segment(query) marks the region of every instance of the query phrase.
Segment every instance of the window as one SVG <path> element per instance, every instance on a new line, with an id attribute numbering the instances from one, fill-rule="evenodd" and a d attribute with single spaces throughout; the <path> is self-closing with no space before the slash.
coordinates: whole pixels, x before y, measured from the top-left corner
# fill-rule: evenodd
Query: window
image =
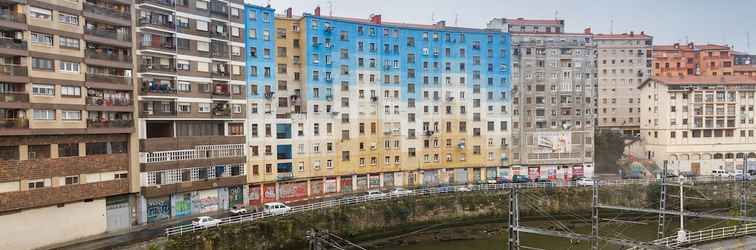
<path id="1" fill-rule="evenodd" d="M 64 111 L 66 110 L 62 111 L 62 119 L 65 120 L 81 120 L 81 111 Z"/>
<path id="2" fill-rule="evenodd" d="M 106 142 L 97 142 L 93 143 L 87 143 L 86 146 L 86 155 L 99 155 L 108 154 L 108 143 Z"/>
<path id="3" fill-rule="evenodd" d="M 189 82 L 181 81 L 179 82 L 178 83 L 178 91 L 185 92 L 190 92 L 191 90 L 191 84 Z"/>
<path id="4" fill-rule="evenodd" d="M 81 88 L 78 86 L 62 86 L 61 89 L 61 96 L 67 96 L 76 97 L 80 97 L 81 95 Z"/>
<path id="5" fill-rule="evenodd" d="M 46 110 L 42 109 L 42 110 L 35 109 L 34 111 L 33 109 L 33 119 L 36 120 L 55 120 L 55 110 Z"/>
<path id="6" fill-rule="evenodd" d="M 68 48 L 79 49 L 80 47 L 80 40 L 76 38 L 73 38 L 61 36 L 59 38 L 59 43 L 60 47 L 64 48 Z"/>
<path id="7" fill-rule="evenodd" d="M 29 145 L 28 148 L 28 159 L 31 160 L 42 159 L 46 159 L 50 158 L 50 145 Z"/>
<path id="8" fill-rule="evenodd" d="M 79 156 L 79 144 L 77 143 L 71 143 L 69 144 L 59 144 L 58 147 L 58 151 L 59 157 L 72 157 Z"/>
<path id="9" fill-rule="evenodd" d="M 29 6 L 29 12 L 30 16 L 34 18 L 48 20 L 52 20 L 52 11 L 47 9 L 38 8 L 38 7 Z"/>
<path id="10" fill-rule="evenodd" d="M 196 1 L 195 3 L 195 7 L 198 9 L 205 10 L 207 9 L 208 2 L 204 1 Z"/>
<path id="11" fill-rule="evenodd" d="M 53 67 L 54 63 L 53 60 L 49 59 L 39 58 L 32 58 L 32 68 L 35 69 L 48 70 L 52 71 L 54 69 Z"/>
<path id="12" fill-rule="evenodd" d="M 32 94 L 36 96 L 54 96 L 55 94 L 55 89 L 54 85 L 42 84 L 32 84 Z"/>
<path id="13" fill-rule="evenodd" d="M 69 177 L 65 177 L 65 185 L 70 185 L 79 184 L 79 176 L 67 176 Z"/>
<path id="14" fill-rule="evenodd" d="M 53 46 L 53 35 L 49 34 L 32 32 L 31 35 L 31 40 L 33 44 L 40 45 L 49 46 Z"/>
<path id="15" fill-rule="evenodd" d="M 197 20 L 196 23 L 196 29 L 202 31 L 208 31 L 208 22 L 204 21 L 201 21 Z"/>
<path id="16" fill-rule="evenodd" d="M 79 26 L 79 18 L 77 15 L 73 15 L 64 13 L 60 12 L 62 13 L 59 13 L 59 22 L 66 24 Z"/>
<path id="17" fill-rule="evenodd" d="M 74 73 L 79 73 L 80 71 L 80 64 L 78 63 L 72 62 L 60 61 L 59 68 L 59 70 L 63 72 Z"/>
<path id="18" fill-rule="evenodd" d="M 20 151 L 18 146 L 0 146 L 0 160 L 19 160 Z"/>
<path id="19" fill-rule="evenodd" d="M 189 103 L 178 103 L 178 112 L 187 113 L 191 112 L 191 104 Z"/>
<path id="20" fill-rule="evenodd" d="M 33 189 L 44 188 L 45 186 L 44 181 L 42 180 L 34 180 L 36 181 L 32 181 L 28 182 L 28 187 L 29 189 Z"/>
<path id="21" fill-rule="evenodd" d="M 199 103 L 198 106 L 198 111 L 201 113 L 205 113 L 210 112 L 210 103 Z"/>

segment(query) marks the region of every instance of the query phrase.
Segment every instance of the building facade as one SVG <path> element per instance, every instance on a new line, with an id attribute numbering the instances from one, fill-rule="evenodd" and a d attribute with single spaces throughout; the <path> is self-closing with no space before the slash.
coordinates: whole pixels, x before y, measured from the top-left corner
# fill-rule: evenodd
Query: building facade
<path id="1" fill-rule="evenodd" d="M 131 154 L 137 146 L 132 139 L 134 125 L 132 27 L 133 5 L 131 1 L 66 1 L 43 0 L 39 1 L 7 1 L 0 4 L 0 219 L 6 227 L 0 229 L 4 239 L 15 239 L 0 242 L 0 249 L 27 249 L 115 230 L 128 229 L 134 217 L 130 208 L 135 204 L 130 188 L 133 184 L 128 178 L 139 174 L 133 171 Z"/>
<path id="2" fill-rule="evenodd" d="M 443 21 L 433 25 L 419 25 L 382 22 L 380 14 L 364 19 L 321 16 L 318 9 L 312 14 L 295 17 L 287 10 L 287 15 L 273 18 L 264 14 L 273 10 L 247 5 L 247 16 L 256 16 L 247 27 L 247 50 L 262 52 L 257 59 L 248 58 L 247 62 L 250 73 L 247 86 L 251 91 L 248 101 L 250 106 L 250 180 L 251 204 L 277 199 L 286 201 L 338 192 L 364 191 L 370 188 L 404 185 L 430 185 L 479 181 L 495 178 L 507 164 L 510 98 L 510 39 L 508 33 L 488 30 L 448 27 Z"/>
<path id="3" fill-rule="evenodd" d="M 653 47 L 653 76 L 664 77 L 697 76 L 720 76 L 733 74 L 733 60 L 731 48 L 727 46 L 710 44 L 704 45 L 697 45 L 693 43 L 683 44 L 676 43 L 672 45 L 659 45 Z"/>
<path id="4" fill-rule="evenodd" d="M 137 208 L 139 222 L 144 223 L 215 211 L 245 204 L 247 176 L 245 137 L 246 105 L 247 96 L 245 63 L 244 8 L 242 1 L 204 0 L 146 0 L 136 5 L 136 39 L 139 45 L 136 51 L 138 100 L 139 178 L 139 204 Z"/>
<path id="5" fill-rule="evenodd" d="M 756 128 L 754 124 L 755 88 L 756 82 L 753 78 L 738 76 L 690 76 L 685 78 L 673 77 L 656 77 L 645 82 L 641 87 L 641 135 L 648 159 L 652 159 L 660 166 L 666 163 L 669 168 L 676 172 L 688 172 L 698 175 L 710 175 L 712 170 L 718 169 L 733 172 L 737 169 L 743 169 L 744 157 L 755 158 L 756 154 L 753 146 L 756 141 L 753 133 Z"/>
<path id="6" fill-rule="evenodd" d="M 518 18 L 514 19 L 500 18 L 494 18 L 487 23 L 487 28 L 501 30 L 505 32 L 522 33 L 554 33 L 556 34 L 565 32 L 564 27 L 565 27 L 564 20 L 558 19 L 532 19 Z"/>
<path id="7" fill-rule="evenodd" d="M 593 40 L 597 47 L 598 97 L 598 127 L 602 129 L 617 129 L 626 134 L 638 134 L 640 130 L 640 95 L 638 87 L 651 76 L 652 56 L 652 38 L 643 32 L 637 34 L 632 32 L 623 34 L 593 34 Z"/>
<path id="8" fill-rule="evenodd" d="M 595 121 L 597 75 L 595 61 L 595 46 L 591 39 L 591 34 L 581 34 L 563 33 L 559 34 L 513 33 L 512 63 L 513 97 L 512 147 L 511 160 L 513 174 L 528 175 L 531 179 L 545 176 L 551 179 L 566 179 L 576 176 L 591 176 L 593 172 L 593 140 Z"/>

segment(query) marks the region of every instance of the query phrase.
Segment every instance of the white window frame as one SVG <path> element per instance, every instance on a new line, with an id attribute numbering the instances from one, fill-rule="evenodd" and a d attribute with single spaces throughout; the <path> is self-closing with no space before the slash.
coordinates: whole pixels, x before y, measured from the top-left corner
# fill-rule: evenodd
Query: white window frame
<path id="1" fill-rule="evenodd" d="M 32 84 L 32 95 L 37 96 L 55 96 L 55 87 L 54 85 L 46 84 Z"/>
<path id="2" fill-rule="evenodd" d="M 198 112 L 203 113 L 209 113 L 211 108 L 211 104 L 209 103 L 199 103 L 198 106 Z"/>
<path id="3" fill-rule="evenodd" d="M 55 116 L 56 116 L 55 110 L 38 109 L 34 109 L 32 115 L 33 120 L 55 120 Z"/>
<path id="4" fill-rule="evenodd" d="M 78 26 L 80 22 L 80 19 L 78 15 L 69 14 L 67 13 L 59 12 L 58 15 L 58 21 L 61 23 L 71 25 Z"/>
<path id="5" fill-rule="evenodd" d="M 59 61 L 59 71 L 65 73 L 80 73 L 80 63 L 64 61 Z"/>
<path id="6" fill-rule="evenodd" d="M 190 113 L 191 111 L 191 104 L 189 103 L 178 103 L 178 112 Z"/>
<path id="7" fill-rule="evenodd" d="M 80 97 L 81 95 L 81 87 L 77 86 L 61 86 L 61 96 Z"/>
<path id="8" fill-rule="evenodd" d="M 41 19 L 51 21 L 52 19 L 52 10 L 30 6 L 29 5 L 28 10 L 29 16 L 33 18 Z"/>
<path id="9" fill-rule="evenodd" d="M 62 114 L 61 116 L 62 120 L 69 121 L 80 121 L 82 118 L 82 112 L 79 110 L 62 110 L 61 113 Z"/>
<path id="10" fill-rule="evenodd" d="M 33 32 L 31 32 L 31 40 L 33 44 L 38 45 L 52 47 L 54 42 L 54 37 L 52 34 Z"/>

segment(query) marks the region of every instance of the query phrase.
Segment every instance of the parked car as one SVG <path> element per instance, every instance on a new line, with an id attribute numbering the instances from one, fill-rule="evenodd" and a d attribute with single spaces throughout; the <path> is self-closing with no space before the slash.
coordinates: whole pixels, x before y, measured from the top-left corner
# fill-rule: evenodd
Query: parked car
<path id="1" fill-rule="evenodd" d="M 369 199 L 382 199 L 386 197 L 386 194 L 378 190 L 371 190 L 366 194 L 366 198 Z"/>
<path id="2" fill-rule="evenodd" d="M 279 202 L 271 202 L 269 203 L 265 203 L 263 206 L 263 212 L 264 214 L 273 215 L 281 215 L 287 213 L 291 211 L 291 207 L 288 206 L 283 203 Z"/>
<path id="3" fill-rule="evenodd" d="M 734 173 L 726 172 L 725 170 L 719 169 L 713 169 L 712 171 L 712 175 L 716 177 L 734 177 L 735 175 Z"/>
<path id="4" fill-rule="evenodd" d="M 447 185 L 443 185 L 443 186 L 438 187 L 438 192 L 441 193 L 446 193 L 453 192 L 455 191 L 453 187 Z"/>
<path id="5" fill-rule="evenodd" d="M 590 178 L 585 177 L 581 177 L 576 180 L 576 184 L 579 186 L 593 186 L 594 184 L 594 180 Z"/>
<path id="6" fill-rule="evenodd" d="M 511 180 L 505 177 L 497 177 L 497 184 L 509 183 L 513 182 Z"/>
<path id="7" fill-rule="evenodd" d="M 400 196 L 407 195 L 411 194 L 413 192 L 412 190 L 408 190 L 404 188 L 398 187 L 400 188 L 396 188 L 393 190 L 391 192 L 392 195 Z"/>
<path id="8" fill-rule="evenodd" d="M 199 227 L 214 227 L 220 224 L 221 220 L 219 219 L 215 219 L 208 216 L 201 216 L 192 220 L 192 226 Z"/>
<path id="9" fill-rule="evenodd" d="M 455 189 L 456 192 L 467 192 L 471 191 L 471 188 L 466 186 L 457 186 Z"/>
<path id="10" fill-rule="evenodd" d="M 512 183 L 526 183 L 530 181 L 528 177 L 524 175 L 514 175 L 512 178 Z"/>
<path id="11" fill-rule="evenodd" d="M 752 179 L 752 176 L 748 174 L 736 174 L 735 176 L 735 180 L 740 181 L 744 180 L 749 181 L 753 180 Z"/>
<path id="12" fill-rule="evenodd" d="M 235 206 L 233 206 L 231 210 L 230 209 L 231 214 L 236 215 L 240 215 L 245 214 L 249 212 L 246 208 L 238 208 Z"/>

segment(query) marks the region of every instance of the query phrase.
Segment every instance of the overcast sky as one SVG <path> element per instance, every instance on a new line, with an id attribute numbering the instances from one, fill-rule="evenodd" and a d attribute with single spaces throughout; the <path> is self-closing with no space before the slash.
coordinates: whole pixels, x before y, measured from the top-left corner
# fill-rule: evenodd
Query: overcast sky
<path id="1" fill-rule="evenodd" d="M 293 7 L 295 15 L 300 15 L 304 11 L 312 13 L 316 5 L 320 5 L 324 16 L 329 14 L 329 2 L 333 7 L 333 14 L 338 16 L 359 17 L 366 18 L 371 13 L 381 13 L 384 20 L 429 24 L 434 16 L 436 20 L 447 20 L 447 25 L 454 25 L 457 14 L 458 26 L 476 28 L 482 28 L 492 17 L 553 19 L 555 15 L 561 19 L 565 19 L 567 32 L 580 32 L 587 27 L 591 27 L 595 33 L 609 33 L 612 19 L 615 33 L 645 31 L 654 37 L 654 44 L 668 44 L 688 41 L 704 43 L 734 44 L 737 51 L 746 51 L 756 54 L 756 0 L 666 0 L 662 1 L 646 0 L 490 0 L 467 0 L 463 1 L 447 0 L 282 0 L 245 0 L 262 6 L 269 2 L 280 14 L 288 7 Z M 747 33 L 751 33 L 750 49 L 747 48 Z"/>

